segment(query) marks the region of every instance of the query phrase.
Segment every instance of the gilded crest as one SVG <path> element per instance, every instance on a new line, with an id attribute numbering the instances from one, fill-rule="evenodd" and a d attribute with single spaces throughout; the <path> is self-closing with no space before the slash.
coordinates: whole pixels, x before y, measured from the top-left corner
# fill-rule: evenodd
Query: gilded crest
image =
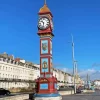
<path id="1" fill-rule="evenodd" d="M 47 62 L 45 60 L 42 65 L 42 68 L 45 69 L 48 67 Z"/>
<path id="2" fill-rule="evenodd" d="M 47 43 L 42 43 L 42 48 L 44 51 L 47 50 Z"/>

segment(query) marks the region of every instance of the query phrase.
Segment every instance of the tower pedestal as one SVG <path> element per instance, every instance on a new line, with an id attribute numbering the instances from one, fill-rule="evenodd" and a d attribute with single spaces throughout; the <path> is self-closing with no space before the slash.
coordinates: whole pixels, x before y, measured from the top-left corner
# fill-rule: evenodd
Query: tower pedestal
<path id="1" fill-rule="evenodd" d="M 35 96 L 34 100 L 62 100 L 62 98 L 58 93 L 56 94 L 37 94 L 33 95 Z"/>
<path id="2" fill-rule="evenodd" d="M 34 96 L 34 100 L 62 100 L 62 98 L 58 92 L 57 89 L 57 79 L 53 76 L 50 78 L 46 78 L 45 76 L 43 77 L 41 79 L 41 77 L 36 80 L 37 85 L 37 89 L 35 90 L 37 90 L 35 95 Z"/>

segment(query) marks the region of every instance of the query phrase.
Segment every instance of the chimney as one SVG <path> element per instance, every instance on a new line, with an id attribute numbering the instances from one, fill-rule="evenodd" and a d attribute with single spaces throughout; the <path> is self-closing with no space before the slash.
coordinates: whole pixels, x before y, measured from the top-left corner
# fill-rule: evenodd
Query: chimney
<path id="1" fill-rule="evenodd" d="M 15 58 L 15 61 L 20 62 L 20 58 Z"/>
<path id="2" fill-rule="evenodd" d="M 13 61 L 14 59 L 14 55 L 12 55 Z"/>

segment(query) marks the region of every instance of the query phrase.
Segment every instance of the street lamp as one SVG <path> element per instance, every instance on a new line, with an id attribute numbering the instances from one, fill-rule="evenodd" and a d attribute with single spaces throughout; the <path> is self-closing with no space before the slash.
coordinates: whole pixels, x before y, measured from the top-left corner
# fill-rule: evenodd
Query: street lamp
<path id="1" fill-rule="evenodd" d="M 77 62 L 79 61 L 74 61 L 75 65 L 75 74 L 77 77 L 78 73 L 77 68 Z"/>
<path id="2" fill-rule="evenodd" d="M 72 41 L 68 43 L 71 43 L 72 45 L 72 56 L 73 68 L 73 72 L 74 84 L 74 93 L 76 93 L 76 84 L 75 81 L 76 83 L 75 77 L 76 79 L 75 75 L 76 77 L 76 72 L 77 68 L 75 67 L 77 67 L 76 62 L 77 62 L 74 57 L 74 46 L 73 35 L 71 34 Z"/>
<path id="3" fill-rule="evenodd" d="M 78 78 L 78 74 L 77 67 L 77 62 L 79 61 L 74 61 L 75 65 L 75 83 L 77 87 Z"/>
<path id="4" fill-rule="evenodd" d="M 75 80 L 76 76 L 75 78 L 76 74 L 75 76 L 76 73 L 75 68 L 76 70 L 75 66 L 75 62 L 74 53 L 74 46 L 73 35 L 71 33 L 72 40 L 71 44 L 72 42 L 72 56 L 73 66 L 73 70 L 74 82 L 74 93 L 76 93 L 76 85 Z"/>

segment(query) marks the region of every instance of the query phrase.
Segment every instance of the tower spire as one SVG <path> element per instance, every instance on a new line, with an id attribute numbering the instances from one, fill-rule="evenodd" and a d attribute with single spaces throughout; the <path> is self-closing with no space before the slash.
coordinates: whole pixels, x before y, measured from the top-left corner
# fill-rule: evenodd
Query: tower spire
<path id="1" fill-rule="evenodd" d="M 46 0 L 44 0 L 44 4 L 46 5 Z"/>

